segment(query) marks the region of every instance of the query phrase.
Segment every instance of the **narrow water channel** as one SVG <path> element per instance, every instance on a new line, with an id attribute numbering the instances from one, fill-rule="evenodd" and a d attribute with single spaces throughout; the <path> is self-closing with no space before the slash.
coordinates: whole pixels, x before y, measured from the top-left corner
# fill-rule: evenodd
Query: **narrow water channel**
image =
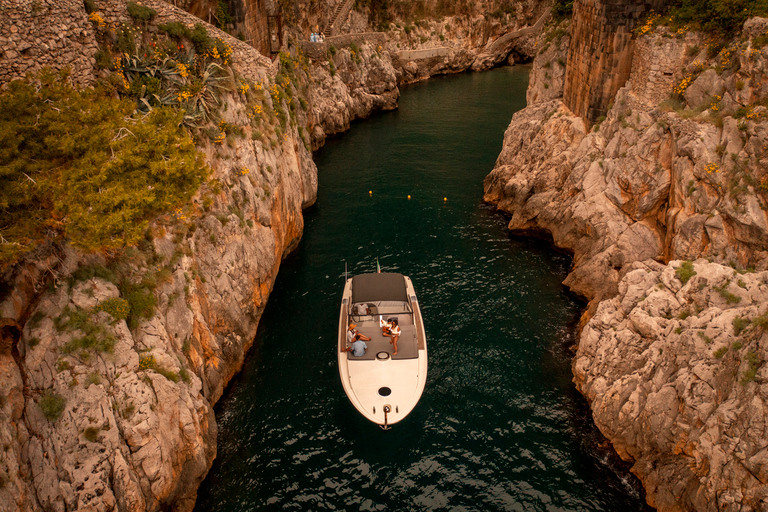
<path id="1" fill-rule="evenodd" d="M 647 511 L 637 481 L 603 448 L 583 398 L 574 389 L 570 367 L 572 328 L 582 306 L 567 295 L 561 285 L 571 261 L 540 241 L 509 236 L 504 218 L 481 203 L 483 177 L 492 169 L 512 114 L 525 106 L 527 68 L 502 68 L 495 71 L 439 78 L 404 88 L 399 109 L 355 124 L 349 132 L 328 142 L 316 156 L 320 182 L 317 204 L 306 212 L 305 235 L 298 250 L 284 262 L 246 364 L 217 407 L 219 430 L 218 456 L 199 493 L 196 511 L 292 510 Z M 420 298 L 428 340 L 429 368 L 427 387 L 415 412 L 388 432 L 363 419 L 348 402 L 339 380 L 334 350 L 345 263 L 351 273 L 375 272 L 377 256 L 383 270 L 410 275 Z"/>

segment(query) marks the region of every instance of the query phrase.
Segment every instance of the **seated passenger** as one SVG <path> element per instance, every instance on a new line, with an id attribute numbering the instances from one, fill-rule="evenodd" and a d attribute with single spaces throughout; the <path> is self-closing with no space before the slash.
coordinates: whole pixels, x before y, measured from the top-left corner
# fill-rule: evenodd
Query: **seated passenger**
<path id="1" fill-rule="evenodd" d="M 352 323 L 349 326 L 346 337 L 348 343 L 352 343 L 359 340 L 369 341 L 372 339 L 358 332 L 356 328 L 356 324 Z"/>
<path id="2" fill-rule="evenodd" d="M 362 339 L 358 339 L 353 343 L 352 343 L 351 347 L 347 347 L 341 350 L 344 352 L 348 352 L 351 351 L 355 357 L 361 357 L 366 354 L 367 349 L 367 345 Z"/>
<path id="3" fill-rule="evenodd" d="M 368 305 L 365 303 L 359 303 L 354 306 L 355 313 L 353 314 L 360 315 L 368 315 Z"/>
<path id="4" fill-rule="evenodd" d="M 385 336 L 390 336 L 391 324 L 393 320 L 392 318 L 391 318 L 386 321 L 382 318 L 380 318 L 380 326 L 382 330 L 382 335 Z"/>

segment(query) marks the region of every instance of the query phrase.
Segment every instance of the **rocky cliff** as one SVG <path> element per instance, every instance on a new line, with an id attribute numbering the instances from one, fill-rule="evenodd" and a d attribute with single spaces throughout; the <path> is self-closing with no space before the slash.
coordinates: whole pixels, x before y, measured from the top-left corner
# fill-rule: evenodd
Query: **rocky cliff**
<path id="1" fill-rule="evenodd" d="M 329 44 L 324 49 L 333 46 L 337 49 L 348 46 L 350 39 L 342 43 L 334 42 L 341 35 L 354 37 L 375 31 L 384 36 L 385 42 L 373 45 L 390 55 L 398 83 L 409 83 L 426 79 L 430 76 L 468 71 L 486 70 L 498 65 L 530 62 L 536 52 L 534 42 L 549 19 L 550 2 L 532 2 L 488 0 L 476 0 L 454 4 L 428 0 L 417 4 L 410 2 L 392 2 L 383 22 L 381 12 L 371 12 L 371 6 L 356 2 L 344 21 L 337 21 L 338 33 L 328 39 Z M 334 9 L 344 2 L 339 0 L 326 3 L 299 2 L 291 15 L 296 18 L 290 35 L 300 41 L 308 41 L 310 33 L 324 27 Z M 361 47 L 365 38 L 350 40 Z"/>
<path id="2" fill-rule="evenodd" d="M 542 94 L 541 80 L 532 81 L 528 107 L 515 115 L 505 134 L 504 145 L 495 167 L 485 180 L 485 199 L 511 215 L 510 230 L 550 233 L 555 244 L 574 253 L 574 266 L 564 284 L 589 300 L 574 364 L 575 381 L 592 405 L 595 422 L 624 458 L 635 462 L 633 470 L 646 485 L 648 502 L 663 510 L 765 510 L 768 485 L 762 460 L 765 448 L 762 403 L 768 391 L 763 376 L 767 338 L 764 331 L 765 273 L 748 274 L 768 267 L 768 200 L 764 154 L 766 145 L 765 110 L 759 104 L 768 64 L 759 36 L 768 28 L 765 20 L 751 19 L 744 28 L 746 37 L 709 56 L 703 36 L 659 27 L 636 38 L 631 77 L 613 99 L 606 116 L 591 127 L 558 100 Z M 691 282 L 677 277 L 677 269 L 697 259 L 691 270 L 698 274 Z M 541 54 L 534 63 L 536 77 L 552 59 Z"/>
<path id="3" fill-rule="evenodd" d="M 350 120 L 380 108 L 394 108 L 398 94 L 390 60 L 368 46 L 354 54 L 341 50 L 333 59 L 335 70 L 311 67 L 299 51 L 287 52 L 273 63 L 246 45 L 207 25 L 207 30 L 232 48 L 231 65 L 237 80 L 221 98 L 217 124 L 206 128 L 211 135 L 198 137 L 198 145 L 213 173 L 190 204 L 155 219 L 139 247 L 102 255 L 80 253 L 65 242 L 45 244 L 4 273 L 0 306 L 2 334 L 0 349 L 0 435 L 4 451 L 0 467 L 0 510 L 191 510 L 198 488 L 216 454 L 216 425 L 212 409 L 248 351 L 283 257 L 299 243 L 303 228 L 302 210 L 315 202 L 318 175 L 309 149 L 322 143 L 326 134 L 347 128 Z M 130 23 L 125 1 L 97 1 L 99 19 L 85 12 L 82 1 L 67 6 L 68 16 L 78 20 L 73 31 L 83 31 L 93 54 L 93 41 L 109 36 L 111 28 Z M 191 26 L 200 21 L 166 3 L 152 0 L 143 3 L 157 12 L 148 32 L 157 34 L 156 23 L 178 22 Z M 87 84 L 97 79 L 93 66 L 76 68 L 73 79 Z M 58 10 L 42 2 L 41 21 L 58 18 Z M 14 57 L 6 52 L 0 68 L 14 74 Z M 34 51 L 43 51 L 40 40 L 27 41 Z M 13 30 L 15 44 L 24 43 L 24 34 Z"/>

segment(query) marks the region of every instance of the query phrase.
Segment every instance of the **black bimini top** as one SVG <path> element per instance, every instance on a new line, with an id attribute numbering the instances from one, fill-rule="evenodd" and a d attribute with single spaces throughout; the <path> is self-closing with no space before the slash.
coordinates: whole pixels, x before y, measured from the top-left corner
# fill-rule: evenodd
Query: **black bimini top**
<path id="1" fill-rule="evenodd" d="M 364 302 L 385 301 L 408 301 L 404 276 L 398 273 L 371 273 L 357 275 L 352 278 L 352 303 Z"/>

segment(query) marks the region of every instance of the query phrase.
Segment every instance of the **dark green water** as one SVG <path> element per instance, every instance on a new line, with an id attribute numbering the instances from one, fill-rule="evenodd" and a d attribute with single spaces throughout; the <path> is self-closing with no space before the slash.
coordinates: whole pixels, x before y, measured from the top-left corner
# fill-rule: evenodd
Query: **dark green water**
<path id="1" fill-rule="evenodd" d="M 505 219 L 481 203 L 483 179 L 493 166 L 512 113 L 524 107 L 528 69 L 504 68 L 490 72 L 435 79 L 404 89 L 398 110 L 355 124 L 349 132 L 327 144 L 316 156 L 320 185 L 317 204 L 306 213 L 305 236 L 298 250 L 283 265 L 245 366 L 217 407 L 219 429 L 218 457 L 199 492 L 197 511 L 283 510 L 646 511 L 638 483 L 600 443 L 586 405 L 571 383 L 569 344 L 580 307 L 560 286 L 571 260 L 552 251 L 547 243 L 508 236 Z M 334 351 L 345 260 L 351 273 L 374 272 L 377 255 L 384 271 L 399 271 L 412 277 L 422 306 L 428 339 L 429 367 L 427 386 L 419 404 L 410 416 L 387 432 L 363 419 L 349 403 L 340 384 Z"/>

